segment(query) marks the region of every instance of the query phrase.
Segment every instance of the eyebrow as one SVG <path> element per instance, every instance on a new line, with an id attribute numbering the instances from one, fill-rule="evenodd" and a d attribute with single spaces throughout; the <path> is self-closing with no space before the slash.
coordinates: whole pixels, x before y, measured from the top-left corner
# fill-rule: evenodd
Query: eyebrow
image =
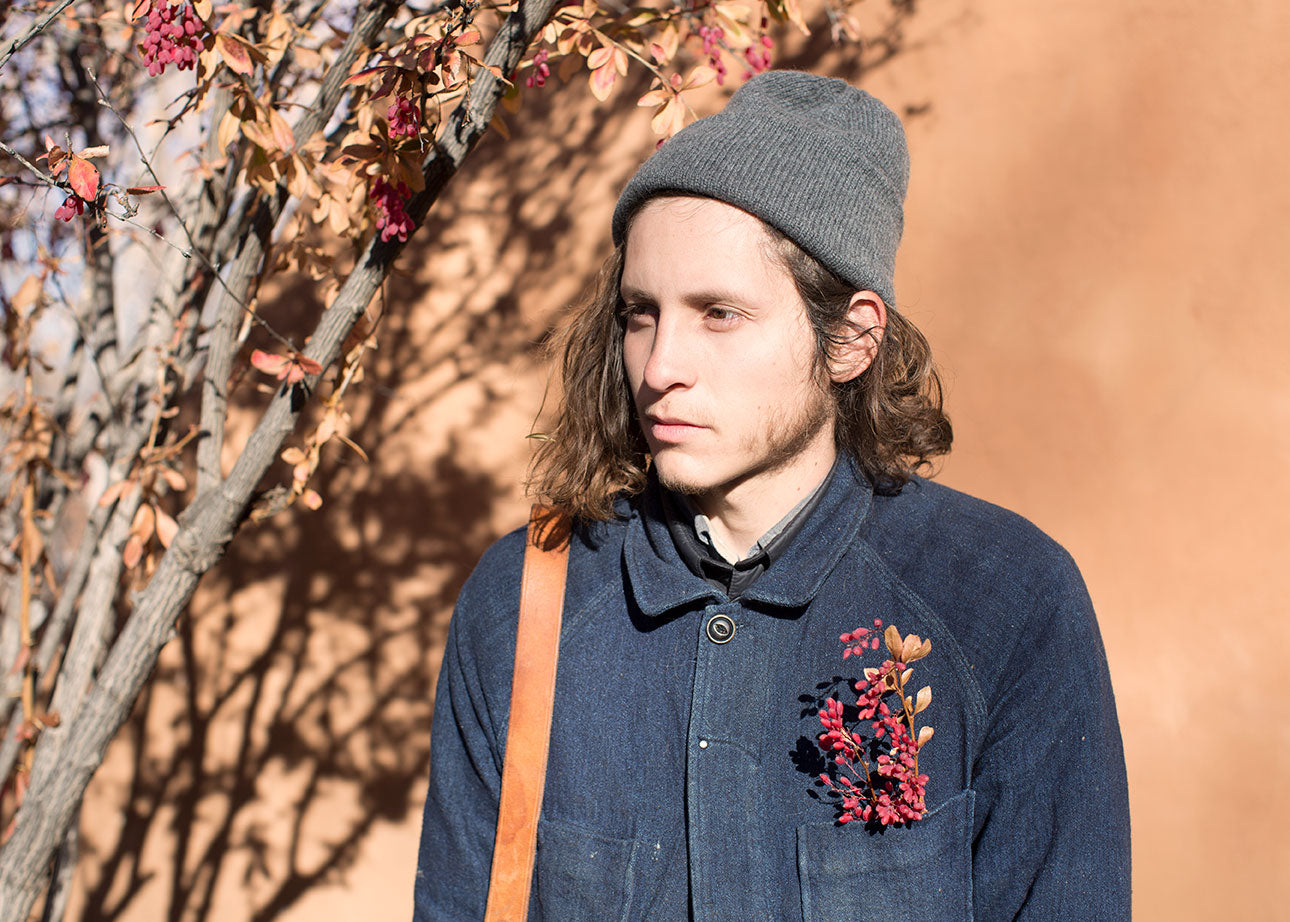
<path id="1" fill-rule="evenodd" d="M 685 295 L 684 300 L 689 305 L 700 305 L 718 302 L 728 302 L 750 306 L 747 293 L 742 294 L 732 290 L 720 289 L 710 289 L 692 292 Z M 653 303 L 656 299 L 650 292 L 630 286 L 620 286 L 619 295 L 624 301 L 641 301 Z"/>

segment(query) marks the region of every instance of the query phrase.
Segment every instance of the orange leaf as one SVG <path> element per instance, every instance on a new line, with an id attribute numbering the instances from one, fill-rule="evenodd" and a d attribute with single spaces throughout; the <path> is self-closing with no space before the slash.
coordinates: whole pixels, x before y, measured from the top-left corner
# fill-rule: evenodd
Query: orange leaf
<path id="1" fill-rule="evenodd" d="M 130 532 L 144 541 L 148 540 L 154 532 L 156 520 L 156 514 L 153 506 L 148 503 L 143 503 L 138 508 L 131 525 Z"/>
<path id="2" fill-rule="evenodd" d="M 680 130 L 684 123 L 684 110 L 683 106 L 678 98 L 672 97 L 667 102 L 655 115 L 651 121 L 651 127 L 654 132 L 665 137 L 670 137 Z"/>
<path id="3" fill-rule="evenodd" d="M 288 367 L 291 363 L 289 359 L 283 356 L 269 353 L 257 349 L 252 352 L 250 361 L 254 367 L 264 373 L 280 378 L 286 374 Z"/>
<path id="4" fill-rule="evenodd" d="M 178 471 L 171 468 L 163 468 L 161 472 L 164 479 L 172 491 L 181 492 L 187 489 L 187 482 L 183 474 Z"/>
<path id="5" fill-rule="evenodd" d="M 291 446 L 281 452 L 280 456 L 283 461 L 294 466 L 302 463 L 307 459 L 305 454 L 299 447 Z"/>
<path id="6" fill-rule="evenodd" d="M 613 54 L 614 49 L 610 46 L 602 46 L 591 52 L 587 57 L 587 64 L 590 69 L 594 70 L 602 67 L 609 62 Z"/>
<path id="7" fill-rule="evenodd" d="M 128 187 L 126 190 L 127 194 L 136 196 L 148 194 L 164 190 L 165 187 L 161 185 L 153 185 L 149 186 L 140 186 Z"/>
<path id="8" fill-rule="evenodd" d="M 252 61 L 245 45 L 239 40 L 228 34 L 221 32 L 215 35 L 216 47 L 225 63 L 232 71 L 245 75 L 251 75 L 253 68 Z"/>
<path id="9" fill-rule="evenodd" d="M 592 71 L 589 78 L 589 83 L 592 94 L 599 100 L 603 101 L 607 99 L 618 76 L 611 63 L 607 61 L 604 65 Z"/>
<path id="10" fill-rule="evenodd" d="M 118 499 L 126 489 L 133 486 L 133 481 L 129 480 L 122 480 L 109 485 L 103 492 L 98 501 L 98 505 L 102 507 L 110 505 Z"/>
<path id="11" fill-rule="evenodd" d="M 88 202 L 92 201 L 96 198 L 99 186 L 99 171 L 90 163 L 73 153 L 70 158 L 69 182 L 74 192 L 81 198 Z"/>
<path id="12" fill-rule="evenodd" d="M 323 371 L 322 365 L 314 359 L 298 354 L 292 358 L 294 363 L 298 365 L 305 373 L 310 375 L 319 374 Z"/>
<path id="13" fill-rule="evenodd" d="M 479 43 L 481 36 L 477 30 L 469 30 L 462 33 L 455 38 L 454 43 L 457 46 L 467 46 Z"/>
<path id="14" fill-rule="evenodd" d="M 717 73 L 713 68 L 706 65 L 699 65 L 694 68 L 685 83 L 685 89 L 692 89 L 701 87 L 710 83 L 716 78 Z"/>
<path id="15" fill-rule="evenodd" d="M 389 69 L 387 65 L 380 65 L 363 69 L 354 73 L 343 81 L 342 86 L 348 86 L 366 82 L 379 73 Z"/>
<path id="16" fill-rule="evenodd" d="M 157 509 L 156 516 L 156 532 L 159 539 L 164 547 L 169 548 L 178 530 L 178 525 L 175 519 L 163 511 Z"/>
<path id="17" fill-rule="evenodd" d="M 143 549 L 143 542 L 138 535 L 131 535 L 124 548 L 123 553 L 123 562 L 127 569 L 132 569 L 137 566 L 142 557 Z"/>

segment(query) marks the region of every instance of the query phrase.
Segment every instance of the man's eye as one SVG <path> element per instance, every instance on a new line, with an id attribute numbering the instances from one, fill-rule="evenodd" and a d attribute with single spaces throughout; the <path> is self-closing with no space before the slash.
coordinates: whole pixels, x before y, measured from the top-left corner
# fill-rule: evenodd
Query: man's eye
<path id="1" fill-rule="evenodd" d="M 736 321 L 740 315 L 734 310 L 728 308 L 717 306 L 709 306 L 706 310 L 705 314 L 708 319 L 718 324 L 727 324 Z"/>

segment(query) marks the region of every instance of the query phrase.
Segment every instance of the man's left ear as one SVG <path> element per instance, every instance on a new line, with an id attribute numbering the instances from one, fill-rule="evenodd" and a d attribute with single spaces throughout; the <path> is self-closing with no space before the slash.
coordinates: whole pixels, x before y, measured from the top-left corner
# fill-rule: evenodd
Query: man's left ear
<path id="1" fill-rule="evenodd" d="M 831 380 L 838 384 L 855 379 L 869 367 L 875 358 L 887 321 L 887 309 L 883 300 L 875 291 L 858 291 L 852 296 L 849 307 L 837 340 L 831 345 L 829 366 Z"/>

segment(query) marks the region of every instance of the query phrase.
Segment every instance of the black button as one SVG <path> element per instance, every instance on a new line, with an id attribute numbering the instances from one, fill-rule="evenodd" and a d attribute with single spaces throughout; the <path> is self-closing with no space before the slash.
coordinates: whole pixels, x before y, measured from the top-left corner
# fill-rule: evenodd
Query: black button
<path id="1" fill-rule="evenodd" d="M 723 644 L 728 642 L 732 639 L 736 629 L 734 621 L 726 615 L 719 614 L 714 616 L 707 622 L 706 633 L 709 640 L 717 644 Z"/>

